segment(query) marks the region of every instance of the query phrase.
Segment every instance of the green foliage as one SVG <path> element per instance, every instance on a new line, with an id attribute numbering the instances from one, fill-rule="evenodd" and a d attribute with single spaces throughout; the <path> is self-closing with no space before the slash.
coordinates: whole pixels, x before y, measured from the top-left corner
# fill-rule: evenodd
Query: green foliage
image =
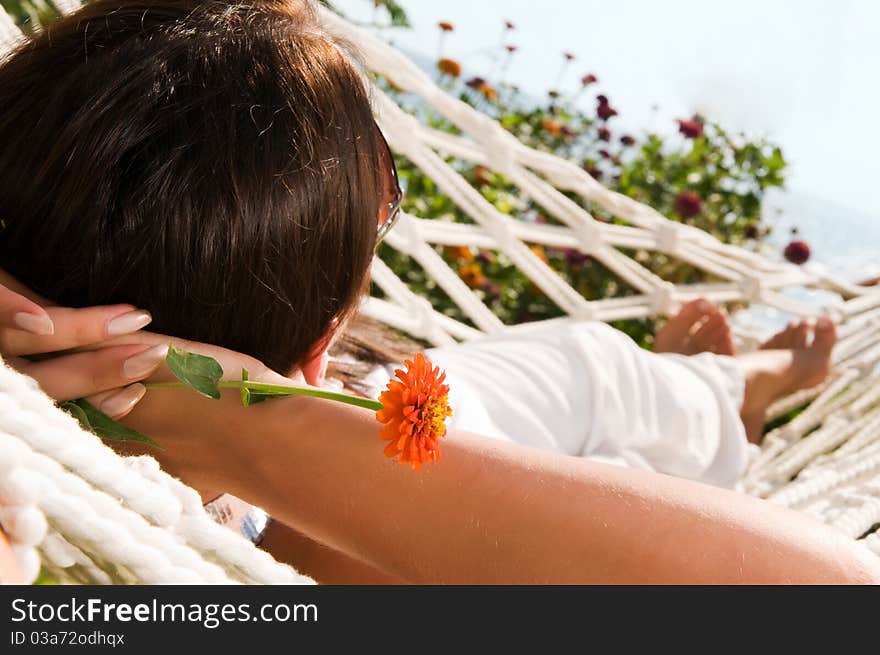
<path id="1" fill-rule="evenodd" d="M 75 417 L 84 429 L 93 433 L 106 441 L 127 442 L 134 442 L 141 443 L 158 448 L 161 448 L 156 442 L 139 432 L 117 422 L 84 399 L 61 403 L 60 408 Z"/>
<path id="2" fill-rule="evenodd" d="M 369 0 L 377 10 L 381 8 L 385 10 L 390 21 L 390 26 L 407 28 L 411 26 L 405 9 L 395 0 Z M 319 0 L 321 4 L 344 16 L 344 14 L 337 8 L 332 0 Z"/>
<path id="3" fill-rule="evenodd" d="M 24 32 L 31 32 L 34 27 L 46 24 L 59 15 L 60 13 L 56 5 L 50 0 L 0 0 L 0 5 Z"/>
<path id="4" fill-rule="evenodd" d="M 741 134 L 731 135 L 719 125 L 697 116 L 679 122 L 679 135 L 633 134 L 618 129 L 619 115 L 605 95 L 591 93 L 596 81 L 593 75 L 568 96 L 551 90 L 546 101 L 525 98 L 513 85 L 476 78 L 466 80 L 449 75 L 449 66 L 434 73 L 440 85 L 466 103 L 498 119 L 502 126 L 528 146 L 574 161 L 609 188 L 649 205 L 669 218 L 699 228 L 727 243 L 755 249 L 771 230 L 762 222 L 761 203 L 766 189 L 783 186 L 786 162 L 779 147 L 762 139 L 752 140 Z M 563 312 L 501 253 L 465 247 L 436 247 L 438 252 L 504 323 L 511 324 L 560 316 Z M 637 293 L 594 259 L 576 251 L 532 245 L 533 251 L 587 299 L 622 297 Z M 559 225 L 540 204 L 522 194 L 507 178 L 481 167 L 447 157 L 447 161 L 471 183 L 500 212 L 520 220 Z M 465 223 L 472 222 L 423 172 L 403 156 L 395 159 L 407 194 L 403 209 L 424 218 Z M 383 245 L 379 256 L 417 293 L 425 296 L 443 313 L 469 324 L 465 315 L 412 259 Z M 709 275 L 661 252 L 621 250 L 665 280 L 678 284 L 716 281 Z M 379 76 L 377 83 L 421 120 L 438 129 L 454 133 L 458 131 L 419 100 L 397 88 L 392 81 Z M 614 323 L 643 346 L 650 347 L 655 326 L 652 320 L 633 320 Z M 565 194 L 600 221 L 623 224 L 620 218 L 572 193 Z M 497 45 L 499 62 L 514 55 Z M 560 78 L 572 61 L 565 57 Z"/>
<path id="5" fill-rule="evenodd" d="M 166 359 L 166 364 L 175 376 L 190 387 L 205 396 L 214 399 L 219 399 L 221 395 L 218 383 L 223 374 L 223 369 L 215 359 L 200 354 L 187 352 L 170 345 Z"/>

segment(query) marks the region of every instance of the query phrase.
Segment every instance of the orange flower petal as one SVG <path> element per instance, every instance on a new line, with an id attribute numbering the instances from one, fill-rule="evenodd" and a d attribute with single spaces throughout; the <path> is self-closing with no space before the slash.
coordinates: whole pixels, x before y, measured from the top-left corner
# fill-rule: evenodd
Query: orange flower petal
<path id="1" fill-rule="evenodd" d="M 412 359 L 405 362 L 405 368 L 396 370 L 394 379 L 390 380 L 386 389 L 379 397 L 384 407 L 376 413 L 376 418 L 383 426 L 379 436 L 388 442 L 383 451 L 388 458 L 396 458 L 400 464 L 410 464 L 413 470 L 418 470 L 423 463 L 440 459 L 439 441 L 446 433 L 445 419 L 452 415 L 448 399 L 449 386 L 445 384 L 446 374 L 433 365 L 422 353 L 418 353 Z"/>

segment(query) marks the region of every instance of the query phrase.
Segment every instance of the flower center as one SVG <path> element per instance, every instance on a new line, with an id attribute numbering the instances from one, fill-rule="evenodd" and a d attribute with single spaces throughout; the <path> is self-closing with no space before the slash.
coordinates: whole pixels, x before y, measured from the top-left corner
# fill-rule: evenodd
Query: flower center
<path id="1" fill-rule="evenodd" d="M 443 435 L 446 417 L 450 414 L 448 402 L 448 397 L 445 393 L 444 395 L 430 399 L 422 410 L 421 418 L 423 426 L 427 427 L 426 431 L 433 439 Z"/>

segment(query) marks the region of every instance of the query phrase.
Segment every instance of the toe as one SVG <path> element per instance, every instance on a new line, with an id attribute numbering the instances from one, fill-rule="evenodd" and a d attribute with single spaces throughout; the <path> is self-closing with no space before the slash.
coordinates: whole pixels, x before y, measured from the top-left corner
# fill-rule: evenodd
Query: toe
<path id="1" fill-rule="evenodd" d="M 685 304 L 673 320 L 678 320 L 691 326 L 716 308 L 713 304 L 704 298 L 701 298 Z"/>
<path id="2" fill-rule="evenodd" d="M 793 338 L 794 331 L 797 329 L 797 325 L 793 323 L 789 323 L 784 329 L 767 340 L 761 347 L 762 350 L 790 349 Z"/>
<path id="3" fill-rule="evenodd" d="M 804 320 L 797 324 L 792 330 L 790 334 L 789 343 L 786 347 L 792 349 L 807 348 L 809 338 L 812 331 L 812 324 L 808 321 Z"/>
<path id="4" fill-rule="evenodd" d="M 719 355 L 734 356 L 736 352 L 733 336 L 729 323 L 725 323 L 725 326 L 718 338 L 714 352 Z"/>
<path id="5" fill-rule="evenodd" d="M 689 354 L 698 354 L 704 352 L 716 352 L 724 338 L 725 333 L 729 333 L 729 327 L 720 312 L 709 316 L 693 335 L 690 341 Z"/>
<path id="6" fill-rule="evenodd" d="M 812 348 L 819 351 L 829 353 L 836 343 L 837 337 L 837 332 L 836 327 L 833 321 L 826 317 L 821 317 L 816 323 Z"/>
<path id="7" fill-rule="evenodd" d="M 671 317 L 665 325 L 656 334 L 654 348 L 656 352 L 665 352 L 684 353 L 687 348 L 693 328 L 714 306 L 703 298 L 688 303 L 683 306 L 677 315 Z"/>

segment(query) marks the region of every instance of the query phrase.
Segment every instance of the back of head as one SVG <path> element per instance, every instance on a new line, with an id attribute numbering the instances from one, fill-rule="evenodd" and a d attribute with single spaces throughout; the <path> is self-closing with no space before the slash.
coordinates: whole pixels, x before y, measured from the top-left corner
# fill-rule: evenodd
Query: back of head
<path id="1" fill-rule="evenodd" d="M 153 312 L 155 331 L 224 346 L 252 355 L 281 372 L 299 362 L 332 322 L 353 308 L 363 288 L 374 245 L 380 186 L 375 128 L 362 78 L 344 48 L 320 29 L 310 4 L 304 0 L 229 2 L 190 0 L 99 0 L 60 21 L 4 59 L 0 71 L 0 266 L 54 302 L 75 306 L 128 302 Z"/>

